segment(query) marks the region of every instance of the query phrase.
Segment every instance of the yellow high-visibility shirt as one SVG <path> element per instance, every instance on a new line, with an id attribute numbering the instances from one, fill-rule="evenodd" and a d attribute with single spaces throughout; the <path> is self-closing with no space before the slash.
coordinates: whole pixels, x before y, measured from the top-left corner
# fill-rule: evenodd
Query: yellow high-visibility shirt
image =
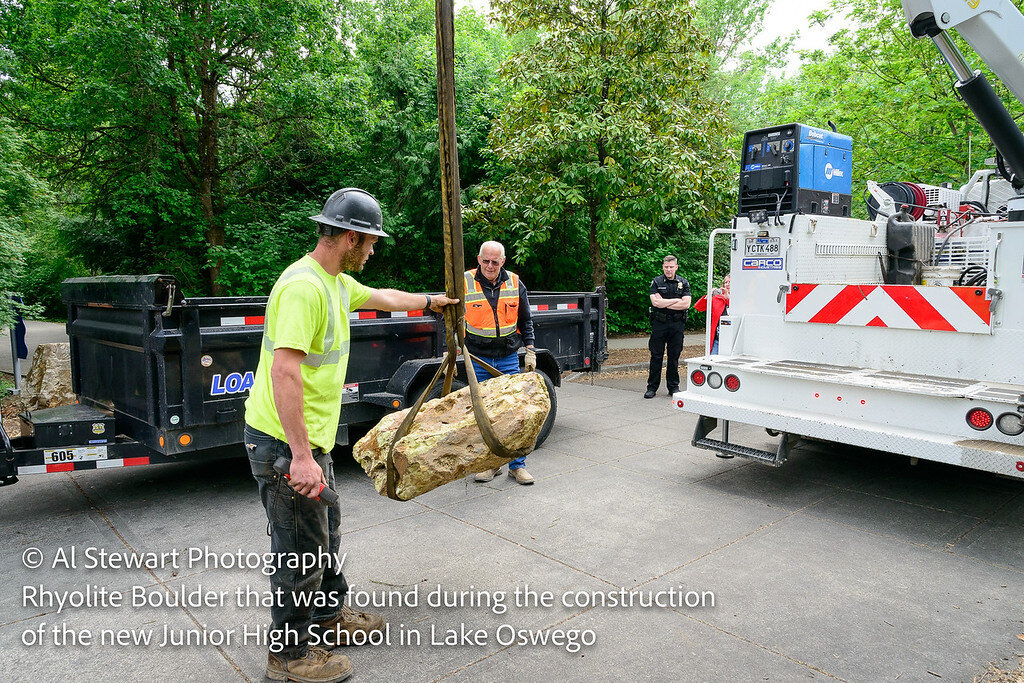
<path id="1" fill-rule="evenodd" d="M 259 363 L 245 408 L 245 423 L 280 440 L 286 440 L 274 401 L 271 374 L 274 350 L 280 348 L 296 349 L 306 354 L 300 367 L 303 387 L 303 413 L 310 443 L 329 452 L 334 446 L 340 416 L 350 343 L 349 312 L 360 307 L 371 296 L 371 290 L 346 274 L 331 276 L 308 254 L 284 271 L 275 284 L 268 300 Z"/>

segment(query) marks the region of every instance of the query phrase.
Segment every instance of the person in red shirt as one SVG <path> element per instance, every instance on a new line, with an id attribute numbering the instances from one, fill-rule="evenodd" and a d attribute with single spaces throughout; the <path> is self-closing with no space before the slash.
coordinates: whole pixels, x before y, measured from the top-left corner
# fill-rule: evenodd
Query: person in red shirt
<path id="1" fill-rule="evenodd" d="M 727 313 L 730 293 L 730 276 L 726 275 L 723 281 L 722 288 L 712 290 L 711 317 L 711 326 L 714 336 L 711 351 L 711 355 L 717 355 L 719 348 L 719 326 L 721 317 Z M 705 295 L 696 302 L 694 309 L 702 312 L 707 310 L 707 296 Z"/>

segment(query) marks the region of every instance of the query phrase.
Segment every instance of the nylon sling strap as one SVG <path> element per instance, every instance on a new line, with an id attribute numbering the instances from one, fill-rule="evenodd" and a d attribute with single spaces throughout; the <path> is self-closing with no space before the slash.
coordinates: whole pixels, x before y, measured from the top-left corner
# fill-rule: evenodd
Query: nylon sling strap
<path id="1" fill-rule="evenodd" d="M 501 372 L 470 355 L 465 345 L 465 263 L 461 216 L 460 185 L 455 123 L 454 58 L 453 38 L 454 30 L 453 0 L 435 0 L 438 86 L 438 107 L 446 295 L 450 298 L 458 298 L 460 303 L 444 307 L 447 350 L 440 366 L 429 384 L 410 409 L 391 442 L 386 459 L 386 494 L 391 499 L 400 500 L 396 491 L 398 476 L 394 463 L 394 449 L 398 441 L 406 435 L 428 394 L 443 374 L 442 396 L 449 394 L 457 367 L 457 355 L 461 349 L 465 364 L 475 418 L 485 445 L 497 456 L 511 460 L 527 454 L 530 449 L 509 450 L 499 440 L 485 411 L 471 361 L 475 360 L 493 376 L 499 376 Z"/>

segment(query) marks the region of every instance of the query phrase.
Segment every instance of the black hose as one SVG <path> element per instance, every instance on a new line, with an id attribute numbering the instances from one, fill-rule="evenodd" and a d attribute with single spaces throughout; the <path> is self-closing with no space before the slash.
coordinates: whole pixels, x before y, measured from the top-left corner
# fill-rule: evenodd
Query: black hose
<path id="1" fill-rule="evenodd" d="M 789 234 L 792 234 L 793 229 L 796 217 L 799 215 L 803 215 L 802 211 L 798 210 L 792 215 L 788 230 Z"/>
<path id="2" fill-rule="evenodd" d="M 880 206 L 876 208 L 871 206 L 868 195 L 862 195 L 862 199 L 865 203 L 867 207 L 869 212 L 874 211 L 876 215 L 881 215 L 886 218 L 890 218 L 890 214 L 885 213 L 881 210 Z"/>
<path id="3" fill-rule="evenodd" d="M 955 233 L 960 232 L 971 224 L 969 222 L 950 231 L 947 235 L 942 244 L 932 260 L 931 265 L 939 265 L 939 261 L 944 251 L 950 240 Z"/>
<path id="4" fill-rule="evenodd" d="M 775 225 L 781 225 L 783 224 L 780 219 L 781 207 L 782 202 L 788 191 L 787 187 L 780 196 L 778 193 L 774 193 L 776 198 Z"/>
<path id="5" fill-rule="evenodd" d="M 955 282 L 956 285 L 960 286 L 969 285 L 970 283 L 968 278 L 972 279 L 976 277 L 980 274 L 987 277 L 987 269 L 984 267 L 977 264 L 973 264 L 963 269 Z"/>
<path id="6" fill-rule="evenodd" d="M 1011 184 L 1014 189 L 1019 189 L 1024 185 L 1020 179 L 1008 169 L 1003 156 L 997 148 L 996 153 L 996 159 L 997 169 L 1000 175 Z"/>

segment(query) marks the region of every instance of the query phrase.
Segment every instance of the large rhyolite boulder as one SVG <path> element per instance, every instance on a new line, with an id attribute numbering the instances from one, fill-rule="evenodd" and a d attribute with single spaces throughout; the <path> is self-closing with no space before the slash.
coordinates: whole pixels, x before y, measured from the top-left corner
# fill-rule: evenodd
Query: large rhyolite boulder
<path id="1" fill-rule="evenodd" d="M 441 398 L 425 402 L 408 433 L 395 446 L 394 461 L 398 477 L 396 493 L 400 499 L 406 500 L 473 473 L 502 466 L 509 461 L 493 454 L 485 444 L 477 426 L 472 407 L 470 389 L 466 387 Z M 543 378 L 538 373 L 497 376 L 480 384 L 480 392 L 485 410 L 501 443 L 510 450 L 534 447 L 551 406 Z M 353 455 L 373 481 L 378 492 L 386 496 L 386 460 L 388 449 L 400 424 L 407 414 L 408 409 L 384 417 L 370 432 L 354 445 Z"/>
<path id="2" fill-rule="evenodd" d="M 30 410 L 38 410 L 76 403 L 77 398 L 72 388 L 71 371 L 70 344 L 66 343 L 39 344 L 33 355 L 31 366 L 27 376 L 23 392 L 28 401 Z"/>

